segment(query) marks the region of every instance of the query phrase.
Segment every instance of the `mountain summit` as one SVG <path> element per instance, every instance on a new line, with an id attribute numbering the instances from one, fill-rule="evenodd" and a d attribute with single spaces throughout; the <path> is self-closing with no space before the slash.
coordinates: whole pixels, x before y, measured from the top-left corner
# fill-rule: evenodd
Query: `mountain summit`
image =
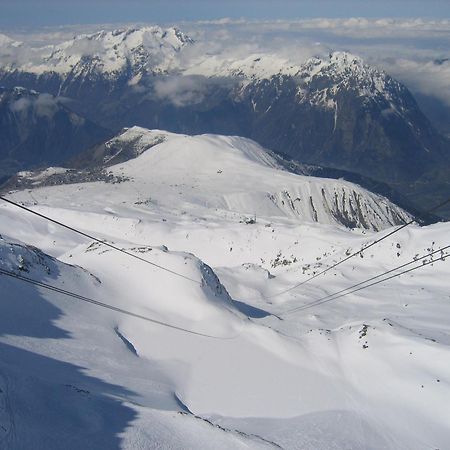
<path id="1" fill-rule="evenodd" d="M 447 142 L 437 133 L 428 120 L 421 112 L 413 97 L 406 87 L 382 71 L 367 65 L 358 57 L 347 53 L 337 52 L 331 54 L 328 59 L 313 58 L 304 64 L 295 76 L 278 75 L 245 85 L 241 93 L 242 100 L 251 106 L 257 116 L 257 120 L 253 122 L 253 138 L 302 162 L 325 165 L 341 169 L 351 170 L 387 182 L 400 183 L 413 181 L 450 156 Z"/>
<path id="2" fill-rule="evenodd" d="M 193 44 L 193 40 L 174 27 L 165 29 L 157 26 L 150 27 L 117 29 L 112 31 L 101 31 L 91 34 L 83 34 L 76 36 L 72 39 L 50 48 L 50 54 L 43 52 L 40 63 L 28 62 L 24 64 L 10 64 L 7 69 L 38 74 L 49 72 L 54 72 L 66 77 L 73 77 L 78 74 L 95 72 L 109 76 L 126 71 L 128 75 L 134 75 L 141 72 L 162 72 L 167 71 L 174 56 L 185 45 Z M 0 41 L 1 46 L 4 41 Z M 7 44 L 11 45 L 8 40 Z"/>

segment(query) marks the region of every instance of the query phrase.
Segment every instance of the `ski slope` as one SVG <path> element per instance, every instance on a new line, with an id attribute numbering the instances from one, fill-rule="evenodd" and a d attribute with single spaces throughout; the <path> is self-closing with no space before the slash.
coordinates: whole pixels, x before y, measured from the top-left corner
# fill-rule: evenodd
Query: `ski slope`
<path id="1" fill-rule="evenodd" d="M 449 223 L 426 226 L 411 225 L 323 275 L 295 289 L 288 289 L 392 230 L 395 220 L 409 220 L 409 214 L 382 198 L 348 182 L 304 177 L 283 171 L 269 153 L 249 140 L 234 137 L 173 135 L 162 131 L 131 130 L 147 148 L 133 152 L 137 157 L 107 168 L 125 181 L 115 184 L 100 182 L 42 187 L 10 193 L 8 198 L 111 243 L 173 272 L 144 263 L 3 202 L 0 206 L 0 268 L 160 321 L 162 325 L 131 317 L 0 275 L 0 448 L 155 448 L 418 449 L 445 449 L 450 436 L 450 390 L 449 261 L 437 254 L 435 263 L 377 286 L 298 312 L 289 311 L 399 265 L 448 245 Z M 348 228 L 330 206 L 337 196 L 337 211 L 354 212 L 355 226 Z M 293 210 L 282 193 L 312 200 L 317 218 L 306 200 Z M 124 150 L 131 140 L 122 135 Z"/>

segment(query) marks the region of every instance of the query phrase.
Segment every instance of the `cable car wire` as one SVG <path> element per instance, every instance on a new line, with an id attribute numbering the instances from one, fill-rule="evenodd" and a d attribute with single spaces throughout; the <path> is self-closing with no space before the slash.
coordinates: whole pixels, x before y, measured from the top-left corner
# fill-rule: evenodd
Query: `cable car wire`
<path id="1" fill-rule="evenodd" d="M 8 203 L 28 212 L 78 234 L 88 238 L 129 256 L 172 274 L 187 280 L 201 285 L 202 282 L 182 274 L 163 266 L 148 260 L 139 256 L 114 245 L 104 240 L 98 238 L 90 234 L 84 232 L 74 227 L 68 225 L 62 222 L 56 220 L 46 215 L 33 210 L 25 206 L 1 196 L 0 195 L 0 199 Z"/>
<path id="2" fill-rule="evenodd" d="M 210 335 L 203 333 L 194 331 L 158 320 L 117 307 L 96 300 L 46 283 L 0 268 L 0 274 L 37 286 L 42 288 L 62 294 L 69 297 L 73 298 L 101 307 L 123 314 L 150 322 L 161 326 L 170 328 L 179 331 L 203 337 L 222 340 L 233 339 L 239 335 L 237 334 L 231 337 L 222 337 Z"/>
<path id="3" fill-rule="evenodd" d="M 303 285 L 324 274 L 356 256 L 363 253 L 363 252 L 393 235 L 415 222 L 416 220 L 412 219 L 378 239 L 369 244 L 365 247 L 353 253 L 341 260 L 337 262 L 325 269 L 313 275 L 305 280 L 294 285 L 277 293 L 271 295 L 265 296 L 266 299 L 270 299 L 286 293 L 291 291 Z M 450 198 L 428 210 L 423 213 L 425 214 L 429 214 L 444 206 L 450 202 Z"/>
<path id="4" fill-rule="evenodd" d="M 450 255 L 448 252 L 446 255 L 442 256 L 437 259 L 433 259 L 425 262 L 422 259 L 422 263 L 414 267 L 366 285 L 369 282 L 407 266 L 419 260 L 414 260 L 378 275 L 370 278 L 347 288 L 309 303 L 287 311 L 278 315 L 280 317 L 300 311 L 332 301 L 336 300 L 344 296 L 360 291 L 402 275 L 434 263 L 445 260 Z M 450 247 L 450 245 L 422 257 L 425 258 L 434 254 L 442 251 Z M 363 285 L 362 287 L 357 287 Z"/>

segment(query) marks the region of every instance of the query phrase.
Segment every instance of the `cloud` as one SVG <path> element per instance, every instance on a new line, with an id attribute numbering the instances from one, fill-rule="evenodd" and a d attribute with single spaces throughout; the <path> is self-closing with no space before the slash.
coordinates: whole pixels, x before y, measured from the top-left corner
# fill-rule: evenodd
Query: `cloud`
<path id="1" fill-rule="evenodd" d="M 202 77 L 196 76 L 182 76 L 178 77 L 172 77 L 156 81 L 154 85 L 154 91 L 156 96 L 161 99 L 169 101 L 175 105 L 181 107 L 186 105 L 199 103 L 203 100 L 206 90 L 205 84 L 203 82 Z"/>
<path id="2" fill-rule="evenodd" d="M 11 111 L 17 114 L 26 114 L 31 111 L 36 117 L 43 117 L 52 118 L 62 104 L 67 101 L 62 97 L 55 97 L 50 94 L 42 93 L 37 95 L 33 94 L 22 97 L 10 103 L 9 107 Z"/>
<path id="3" fill-rule="evenodd" d="M 30 98 L 24 97 L 17 100 L 16 100 L 9 105 L 11 111 L 15 113 L 22 113 L 28 110 L 33 102 L 29 99 Z"/>
<path id="4" fill-rule="evenodd" d="M 70 56 L 84 56 L 99 55 L 105 53 L 105 49 L 99 41 L 91 38 L 87 36 L 82 36 L 82 37 L 75 39 L 72 44 L 68 47 L 64 48 L 65 55 Z"/>
<path id="5" fill-rule="evenodd" d="M 434 97 L 443 101 L 450 107 L 450 60 L 437 60 L 425 62 L 399 58 L 397 60 L 384 63 L 388 71 L 394 76 L 401 79 L 414 91 L 425 95 Z"/>
<path id="6" fill-rule="evenodd" d="M 36 115 L 40 117 L 45 117 L 52 118 L 57 111 L 59 107 L 60 102 L 58 98 L 53 96 L 49 94 L 43 93 L 44 94 L 39 94 L 33 105 L 35 110 Z"/>
<path id="7" fill-rule="evenodd" d="M 216 77 L 217 78 L 211 78 L 199 75 L 184 75 L 182 76 L 171 76 L 158 79 L 154 84 L 154 96 L 159 99 L 168 101 L 176 106 L 181 107 L 189 105 L 193 105 L 201 103 L 207 94 L 213 89 L 230 87 L 235 81 L 228 79 Z"/>

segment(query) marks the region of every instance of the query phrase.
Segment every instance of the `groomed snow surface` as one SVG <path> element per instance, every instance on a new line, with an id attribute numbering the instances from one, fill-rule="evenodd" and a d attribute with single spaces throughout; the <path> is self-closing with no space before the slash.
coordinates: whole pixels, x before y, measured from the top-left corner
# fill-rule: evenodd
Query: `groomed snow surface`
<path id="1" fill-rule="evenodd" d="M 411 216 L 386 200 L 348 182 L 304 177 L 283 171 L 269 153 L 251 141 L 237 137 L 180 135 L 134 128 L 114 139 L 149 148 L 135 149 L 136 158 L 107 169 L 126 180 L 115 184 L 101 182 L 44 187 L 9 194 L 8 198 L 111 243 L 172 272 L 145 263 L 2 202 L 0 206 L 0 268 L 193 332 L 185 331 L 130 317 L 0 274 L 0 448 L 11 449 L 157 449 L 247 449 L 252 448 L 321 449 L 446 449 L 450 440 L 450 323 L 449 259 L 441 260 L 395 279 L 327 303 L 295 312 L 288 311 L 399 265 L 448 245 L 449 222 L 425 227 L 411 225 L 358 256 L 296 289 L 286 290 L 392 230 L 392 226 Z"/>

